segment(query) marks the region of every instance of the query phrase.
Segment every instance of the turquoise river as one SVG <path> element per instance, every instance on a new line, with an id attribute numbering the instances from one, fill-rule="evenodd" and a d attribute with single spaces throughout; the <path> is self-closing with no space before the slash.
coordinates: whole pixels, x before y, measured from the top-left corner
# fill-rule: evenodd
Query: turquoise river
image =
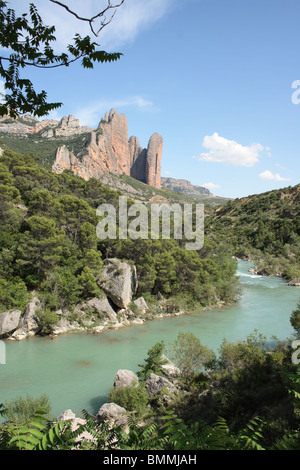
<path id="1" fill-rule="evenodd" d="M 289 319 L 300 298 L 300 288 L 288 286 L 286 282 L 276 277 L 263 277 L 250 274 L 248 270 L 252 265 L 247 262 L 238 262 L 238 273 L 242 287 L 241 299 L 234 305 L 226 308 L 209 310 L 181 316 L 167 317 L 146 322 L 142 325 L 135 325 L 115 330 L 108 330 L 98 334 L 79 333 L 59 336 L 54 339 L 37 337 L 19 342 L 6 342 L 6 364 L 0 364 L 0 403 L 19 397 L 37 397 L 43 394 L 48 395 L 52 408 L 52 415 L 57 416 L 68 408 L 79 416 L 83 408 L 95 414 L 106 400 L 118 369 L 129 369 L 136 372 L 146 356 L 149 349 L 157 342 L 163 340 L 167 346 L 175 340 L 180 331 L 193 333 L 199 338 L 202 344 L 214 349 L 216 353 L 224 338 L 230 341 L 244 339 L 256 330 L 270 339 L 274 336 L 281 340 L 291 337 L 294 332 Z"/>

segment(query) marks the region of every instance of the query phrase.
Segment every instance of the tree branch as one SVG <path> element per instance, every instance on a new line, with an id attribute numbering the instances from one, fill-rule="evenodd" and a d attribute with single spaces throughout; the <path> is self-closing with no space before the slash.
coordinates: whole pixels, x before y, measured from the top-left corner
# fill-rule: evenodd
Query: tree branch
<path id="1" fill-rule="evenodd" d="M 50 0 L 50 2 L 54 3 L 64 8 L 67 12 L 71 14 L 81 21 L 88 22 L 91 30 L 94 35 L 98 37 L 103 28 L 107 26 L 112 20 L 116 13 L 116 10 L 118 8 L 123 4 L 125 0 L 121 0 L 118 4 L 111 4 L 111 0 L 107 0 L 108 2 L 107 7 L 92 17 L 88 18 L 79 15 L 79 14 L 72 10 L 65 4 L 57 0 Z M 103 19 L 100 24 L 101 24 L 100 28 L 94 30 L 93 23 L 96 19 L 103 17 Z M 106 22 L 106 17 L 105 15 L 108 11 L 113 9 L 115 10 L 112 14 L 110 18 Z"/>

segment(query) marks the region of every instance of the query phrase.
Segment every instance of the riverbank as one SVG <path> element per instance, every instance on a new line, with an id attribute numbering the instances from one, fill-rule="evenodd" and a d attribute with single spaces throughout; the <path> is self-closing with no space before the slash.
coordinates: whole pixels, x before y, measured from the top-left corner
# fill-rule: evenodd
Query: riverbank
<path id="1" fill-rule="evenodd" d="M 217 353 L 224 339 L 233 342 L 245 339 L 256 330 L 268 338 L 277 337 L 280 341 L 292 336 L 293 330 L 289 319 L 299 300 L 299 289 L 289 287 L 282 279 L 251 275 L 248 269 L 254 266 L 247 262 L 239 262 L 237 273 L 243 290 L 240 299 L 232 305 L 221 308 L 204 309 L 193 313 L 163 316 L 158 315 L 151 320 L 112 329 L 110 324 L 98 334 L 90 333 L 91 329 L 80 330 L 75 335 L 71 332 L 54 336 L 32 336 L 28 341 L 6 341 L 6 364 L 0 365 L 0 402 L 9 401 L 20 396 L 28 396 L 37 397 L 46 393 L 52 406 L 53 415 L 58 416 L 66 410 L 71 409 L 78 417 L 84 408 L 95 414 L 106 401 L 118 369 L 137 371 L 139 365 L 147 355 L 147 351 L 158 341 L 164 341 L 167 346 L 177 338 L 179 332 L 193 332 L 200 340 L 202 344 L 212 349 Z"/>
<path id="2" fill-rule="evenodd" d="M 170 311 L 170 302 L 172 305 L 172 299 L 167 299 L 161 298 L 149 307 L 142 296 L 131 303 L 131 309 L 119 309 L 116 318 L 103 317 L 104 312 L 101 306 L 97 312 L 97 308 L 92 312 L 85 313 L 77 307 L 73 312 L 66 311 L 57 312 L 59 318 L 56 324 L 48 325 L 46 333 L 41 327 L 37 312 L 40 307 L 40 302 L 37 297 L 33 297 L 33 299 L 27 304 L 23 318 L 22 325 L 12 320 L 9 328 L 13 329 L 11 334 L 5 334 L 1 337 L 9 342 L 20 341 L 36 337 L 46 337 L 53 338 L 63 335 L 74 333 L 81 333 L 98 334 L 110 330 L 115 330 L 136 325 L 143 325 L 144 323 L 158 319 L 192 314 L 196 312 L 209 310 L 218 308 L 229 307 L 232 303 L 226 303 L 222 301 L 216 304 L 205 307 L 195 306 L 191 309 L 182 309 Z M 99 306 L 99 299 L 95 298 L 88 301 L 88 306 Z M 17 312 L 8 312 L 8 314 L 14 314 Z"/>
<path id="3" fill-rule="evenodd" d="M 216 309 L 229 308 L 235 305 L 239 297 L 229 301 L 217 301 L 207 306 L 197 303 L 191 304 L 190 300 L 185 295 L 165 298 L 160 294 L 156 296 L 147 296 L 147 303 L 143 296 L 127 303 L 125 308 L 119 307 L 113 303 L 109 295 L 89 299 L 86 303 L 79 304 L 71 310 L 66 309 L 57 311 L 48 317 L 44 315 L 41 308 L 42 302 L 34 295 L 23 313 L 18 310 L 5 312 L 0 315 L 0 338 L 10 342 L 19 341 L 37 336 L 53 338 L 61 335 L 73 333 L 83 333 L 98 334 L 110 330 L 115 330 L 136 325 L 142 325 L 149 321 L 157 319 L 187 315 L 197 312 L 203 312 Z M 248 265 L 247 272 L 254 276 L 269 278 L 274 277 L 286 282 L 280 275 L 272 276 L 257 270 L 254 262 L 235 258 L 237 262 Z M 296 279 L 294 283 L 289 281 L 288 286 L 300 286 Z M 119 305 L 126 305 L 123 299 Z M 239 277 L 239 270 L 236 275 Z M 114 291 L 114 300 L 116 294 Z"/>

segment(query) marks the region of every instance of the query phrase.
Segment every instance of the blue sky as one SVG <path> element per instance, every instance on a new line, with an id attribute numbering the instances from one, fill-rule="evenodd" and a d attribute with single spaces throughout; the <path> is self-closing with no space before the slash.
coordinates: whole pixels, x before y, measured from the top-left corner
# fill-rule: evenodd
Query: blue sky
<path id="1" fill-rule="evenodd" d="M 63 101 L 64 106 L 52 115 L 57 119 L 69 113 L 80 119 L 81 124 L 96 127 L 101 118 L 113 107 L 119 113 L 124 113 L 128 119 L 129 136 L 136 135 L 145 148 L 152 133 L 157 132 L 163 136 L 162 176 L 187 179 L 196 185 L 206 185 L 216 195 L 236 198 L 296 184 L 300 178 L 300 79 L 299 56 L 300 32 L 300 0 L 146 0 L 125 0 L 110 25 L 106 27 L 100 40 L 103 50 L 123 52 L 123 57 L 115 63 L 98 65 L 92 70 L 83 70 L 79 64 L 53 71 L 30 71 L 30 77 L 38 89 L 47 89 L 49 101 Z M 68 37 L 72 37 L 75 31 L 86 32 L 81 25 L 47 0 L 38 0 L 34 3 L 40 7 L 46 23 L 55 22 L 61 50 Z M 69 4 L 86 14 L 97 10 L 101 2 L 94 0 L 72 0 Z M 24 7 L 24 0 L 11 1 L 13 7 Z"/>

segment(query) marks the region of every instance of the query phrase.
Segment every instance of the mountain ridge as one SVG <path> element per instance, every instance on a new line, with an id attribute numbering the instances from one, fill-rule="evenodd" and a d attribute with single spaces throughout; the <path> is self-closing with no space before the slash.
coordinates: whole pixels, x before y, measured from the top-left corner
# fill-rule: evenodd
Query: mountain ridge
<path id="1" fill-rule="evenodd" d="M 154 197 L 162 202 L 168 200 L 172 202 L 204 201 L 209 208 L 218 207 L 227 202 L 230 198 L 219 198 L 215 196 L 206 188 L 192 185 L 190 181 L 182 179 L 166 178 L 161 177 L 161 164 L 163 145 L 163 138 L 157 133 L 152 134 L 146 149 L 141 148 L 138 138 L 134 136 L 128 137 L 128 128 L 126 116 L 112 109 L 99 122 L 98 127 L 94 129 L 87 126 L 81 126 L 79 120 L 72 115 L 66 116 L 59 120 L 45 119 L 41 121 L 30 115 L 24 115 L 16 119 L 5 116 L 0 119 L 0 136 L 2 141 L 7 148 L 20 153 L 32 153 L 38 156 L 43 165 L 57 173 L 69 170 L 86 180 L 93 176 L 112 188 L 119 188 L 135 200 L 150 200 Z M 134 181 L 140 181 L 139 185 Z M 146 185 L 154 190 L 149 189 Z"/>
<path id="2" fill-rule="evenodd" d="M 63 118 L 59 121 L 46 119 L 41 122 L 28 114 L 14 120 L 6 116 L 0 120 L 0 134 L 5 144 L 11 149 L 14 137 L 23 140 L 24 148 L 33 152 L 37 143 L 41 147 L 46 142 L 51 144 L 51 155 L 47 155 L 47 162 L 52 166 L 52 170 L 59 173 L 68 169 L 87 180 L 92 177 L 97 178 L 108 172 L 119 175 L 124 174 L 131 176 L 138 180 L 157 188 L 161 188 L 161 162 L 163 147 L 163 139 L 161 135 L 155 132 L 150 137 L 147 148 L 143 149 L 140 145 L 137 137 L 132 136 L 128 139 L 128 126 L 126 116 L 111 109 L 109 114 L 105 112 L 105 117 L 101 119 L 96 129 L 85 126 L 80 126 L 79 120 L 72 115 Z M 12 150 L 24 152 L 23 148 L 12 148 Z"/>

